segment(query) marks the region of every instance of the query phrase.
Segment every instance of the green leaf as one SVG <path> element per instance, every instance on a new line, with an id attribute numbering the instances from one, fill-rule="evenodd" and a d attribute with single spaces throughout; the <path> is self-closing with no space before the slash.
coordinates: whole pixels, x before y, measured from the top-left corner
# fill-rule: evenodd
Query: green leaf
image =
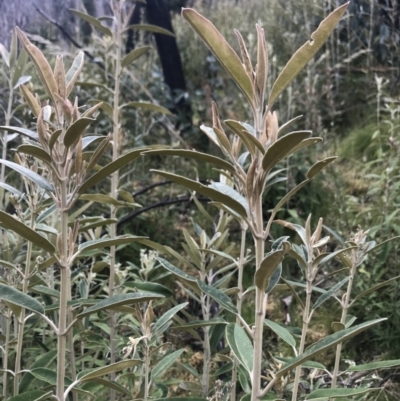
<path id="1" fill-rule="evenodd" d="M 264 323 L 267 326 L 284 341 L 293 348 L 296 347 L 296 342 L 294 338 L 290 332 L 284 327 L 270 320 L 266 319 L 265 318 Z"/>
<path id="2" fill-rule="evenodd" d="M 10 185 L 6 184 L 7 183 L 0 182 L 0 187 L 1 187 L 12 193 L 17 196 L 22 197 L 23 195 L 23 193 L 18 190 Z"/>
<path id="3" fill-rule="evenodd" d="M 312 309 L 313 310 L 317 309 L 322 304 L 331 297 L 335 295 L 338 290 L 346 283 L 350 280 L 350 276 L 349 276 L 344 279 L 338 283 L 337 283 L 318 298 L 316 302 L 313 304 Z"/>
<path id="4" fill-rule="evenodd" d="M 43 294 L 58 298 L 60 297 L 60 293 L 59 291 L 49 287 L 42 285 L 36 285 L 31 288 L 31 290 L 40 294 Z"/>
<path id="5" fill-rule="evenodd" d="M 132 288 L 140 290 L 140 291 L 149 292 L 160 294 L 166 297 L 170 297 L 173 296 L 173 292 L 171 291 L 166 287 L 160 284 L 152 282 L 145 282 L 131 281 L 130 281 L 122 283 L 124 287 Z"/>
<path id="6" fill-rule="evenodd" d="M 99 20 L 87 14 L 74 9 L 70 9 L 71 12 L 80 18 L 84 20 L 96 28 L 100 31 L 107 36 L 112 37 L 112 31 L 107 27 L 103 25 L 102 24 Z"/>
<path id="7" fill-rule="evenodd" d="M 54 245 L 41 235 L 36 232 L 24 224 L 20 222 L 10 215 L 0 210 L 0 227 L 4 228 L 4 229 L 13 231 L 22 237 L 36 245 L 52 254 L 56 253 Z"/>
<path id="8" fill-rule="evenodd" d="M 361 293 L 356 296 L 351 304 L 351 305 L 359 299 L 371 293 L 376 291 L 381 288 L 386 286 L 399 279 L 400 279 L 400 276 L 397 276 L 378 284 Z"/>
<path id="9" fill-rule="evenodd" d="M 347 3 L 333 11 L 330 15 L 322 21 L 316 31 L 311 34 L 311 40 L 305 43 L 302 47 L 298 49 L 288 62 L 277 78 L 271 90 L 268 105 L 268 109 L 269 111 L 277 98 L 309 61 L 313 57 L 326 41 L 337 24 L 342 17 L 347 8 L 349 3 Z"/>
<path id="10" fill-rule="evenodd" d="M 70 68 L 66 74 L 65 79 L 67 87 L 66 90 L 66 95 L 68 96 L 72 90 L 83 67 L 84 59 L 84 52 L 80 51 L 74 60 Z"/>
<path id="11" fill-rule="evenodd" d="M 116 199 L 109 195 L 101 194 L 84 194 L 79 197 L 79 199 L 84 200 L 101 203 L 104 204 L 109 204 L 113 205 L 117 207 L 128 207 L 133 208 L 142 206 L 136 203 L 129 203 L 124 201 L 120 201 Z"/>
<path id="12" fill-rule="evenodd" d="M 145 155 L 167 155 L 183 157 L 189 158 L 195 160 L 201 161 L 202 162 L 209 163 L 222 169 L 227 170 L 233 173 L 235 172 L 235 168 L 229 163 L 222 159 L 221 158 L 204 153 L 199 152 L 190 150 L 160 149 L 162 150 L 152 150 L 144 152 Z"/>
<path id="13" fill-rule="evenodd" d="M 95 249 L 99 249 L 114 246 L 129 244 L 136 242 L 140 242 L 141 239 L 146 239 L 146 237 L 142 237 L 129 235 L 124 235 L 126 236 L 122 236 L 112 239 L 108 238 L 89 241 L 82 243 L 78 248 L 78 253 Z"/>
<path id="14" fill-rule="evenodd" d="M 72 146 L 84 132 L 86 129 L 95 119 L 90 118 L 86 117 L 81 117 L 68 127 L 64 137 L 64 144 L 67 148 L 68 147 Z"/>
<path id="15" fill-rule="evenodd" d="M 129 397 L 132 398 L 132 393 L 124 387 L 118 383 L 114 381 L 103 379 L 97 377 L 86 381 L 91 382 L 93 382 L 99 384 L 103 387 L 107 387 L 123 394 L 124 394 Z"/>
<path id="16" fill-rule="evenodd" d="M 168 398 L 159 398 L 152 401 L 207 401 L 207 399 L 206 398 L 196 397 L 172 397 Z"/>
<path id="17" fill-rule="evenodd" d="M 134 24 L 129 26 L 123 31 L 134 30 L 142 30 L 165 35 L 175 37 L 174 33 L 168 30 L 155 25 L 147 24 Z"/>
<path id="18" fill-rule="evenodd" d="M 49 154 L 41 147 L 27 144 L 23 144 L 18 147 L 17 151 L 20 152 L 30 155 L 47 163 L 47 164 L 51 164 L 51 158 Z"/>
<path id="19" fill-rule="evenodd" d="M 332 156 L 334 157 L 329 157 L 322 160 L 314 164 L 309 170 L 306 175 L 307 179 L 311 179 L 317 174 L 327 165 L 337 159 L 337 156 Z"/>
<path id="20" fill-rule="evenodd" d="M 231 323 L 226 326 L 226 338 L 229 346 L 237 359 L 250 374 L 251 374 L 253 367 L 253 357 L 254 351 L 253 346 L 249 338 L 243 328 L 236 323 Z"/>
<path id="21" fill-rule="evenodd" d="M 279 264 L 277 268 L 272 275 L 269 281 L 269 283 L 267 288 L 265 291 L 266 293 L 270 293 L 275 287 L 278 283 L 281 277 L 282 273 L 282 264 Z"/>
<path id="22" fill-rule="evenodd" d="M 185 302 L 176 306 L 171 309 L 170 309 L 159 318 L 154 325 L 153 329 L 154 333 L 162 329 L 164 325 L 170 321 L 177 312 L 184 308 L 188 305 L 188 302 Z"/>
<path id="23" fill-rule="evenodd" d="M 91 314 L 96 313 L 102 310 L 108 309 L 112 309 L 122 305 L 129 305 L 137 303 L 149 301 L 155 299 L 164 298 L 161 294 L 145 293 L 129 293 L 127 294 L 119 294 L 109 298 L 102 300 L 98 302 L 93 306 L 89 307 L 79 314 L 77 316 L 78 319 L 81 319 Z"/>
<path id="24" fill-rule="evenodd" d="M 15 132 L 22 135 L 29 137 L 29 138 L 37 141 L 38 139 L 38 134 L 35 132 L 24 128 L 9 126 L 0 126 L 0 129 L 3 129 L 8 131 Z"/>
<path id="25" fill-rule="evenodd" d="M 144 47 L 140 47 L 133 50 L 124 57 L 121 62 L 121 67 L 123 68 L 127 66 L 135 60 L 142 56 L 144 54 L 148 51 L 152 49 L 151 48 L 150 46 L 142 46 Z"/>
<path id="26" fill-rule="evenodd" d="M 16 289 L 4 284 L 0 284 L 0 298 L 2 300 L 26 309 L 39 314 L 44 314 L 44 309 L 42 305 L 35 299 L 28 295 Z"/>
<path id="27" fill-rule="evenodd" d="M 126 165 L 130 162 L 140 157 L 141 153 L 149 148 L 144 147 L 142 148 L 135 149 L 121 156 L 116 160 L 110 163 L 94 174 L 88 179 L 83 183 L 79 190 L 80 194 L 84 193 L 87 189 L 101 181 L 106 178 L 111 176 L 111 174 L 120 169 Z"/>
<path id="28" fill-rule="evenodd" d="M 7 401 L 38 401 L 50 398 L 53 394 L 53 392 L 52 391 L 48 392 L 40 390 L 35 390 L 27 392 L 18 395 L 7 398 Z"/>
<path id="29" fill-rule="evenodd" d="M 234 314 L 238 313 L 236 306 L 232 303 L 230 299 L 225 293 L 214 287 L 210 286 L 203 282 L 199 280 L 198 279 L 198 284 L 201 290 L 212 298 L 222 307 L 230 312 Z"/>
<path id="30" fill-rule="evenodd" d="M 181 354 L 186 350 L 182 349 L 173 352 L 167 355 L 162 357 L 162 358 L 152 370 L 151 373 L 151 378 L 152 382 L 154 382 L 156 378 L 165 372 L 181 355 Z"/>
<path id="31" fill-rule="evenodd" d="M 345 370 L 348 372 L 363 371 L 373 370 L 384 369 L 400 366 L 400 359 L 398 360 L 391 360 L 372 362 L 355 366 L 351 366 Z"/>
<path id="32" fill-rule="evenodd" d="M 57 376 L 58 376 L 56 371 L 51 369 L 40 367 L 39 368 L 31 369 L 31 374 L 36 378 L 47 383 L 52 385 L 56 385 L 57 383 Z M 70 378 L 66 377 L 65 378 L 64 385 L 68 387 L 71 383 L 72 385 L 72 380 Z"/>
<path id="33" fill-rule="evenodd" d="M 89 370 L 85 370 L 77 374 L 77 381 L 82 382 L 87 381 L 98 377 L 106 375 L 136 366 L 144 362 L 140 360 L 131 359 L 129 360 L 124 360 L 110 365 Z"/>
<path id="34" fill-rule="evenodd" d="M 182 14 L 196 32 L 230 75 L 251 103 L 253 104 L 254 96 L 253 84 L 244 67 L 239 57 L 212 23 L 208 20 L 192 9 L 183 8 Z"/>
<path id="35" fill-rule="evenodd" d="M 274 223 L 281 225 L 294 231 L 298 234 L 302 241 L 305 246 L 307 246 L 307 238 L 305 229 L 301 226 L 297 224 L 295 224 L 281 220 L 275 220 Z"/>
<path id="36" fill-rule="evenodd" d="M 184 272 L 180 269 L 176 267 L 166 260 L 160 257 L 156 257 L 156 258 L 161 265 L 166 269 L 178 277 L 183 281 L 188 283 L 189 285 L 194 286 L 198 289 L 198 284 L 197 279 L 191 276 Z"/>
<path id="37" fill-rule="evenodd" d="M 228 324 L 223 319 L 219 318 L 212 318 L 212 319 L 204 321 L 205 320 L 195 320 L 191 321 L 186 324 L 172 327 L 174 329 L 191 329 L 216 325 L 219 324 Z"/>
<path id="38" fill-rule="evenodd" d="M 386 320 L 385 318 L 381 319 L 378 319 L 360 324 L 332 334 L 319 341 L 311 346 L 303 353 L 295 358 L 291 359 L 288 363 L 283 366 L 281 370 L 276 373 L 276 377 L 281 377 L 291 370 L 305 362 L 312 359 L 317 355 L 326 350 L 335 346 L 340 343 L 344 342 L 371 327 Z"/>
<path id="39" fill-rule="evenodd" d="M 243 217 L 247 217 L 247 212 L 243 205 L 236 200 L 229 196 L 221 192 L 209 187 L 202 184 L 196 181 L 177 175 L 158 170 L 150 170 L 170 180 L 191 190 L 191 191 L 195 191 L 227 206 Z"/>
<path id="40" fill-rule="evenodd" d="M 291 153 L 292 150 L 297 146 L 305 139 L 309 137 L 312 131 L 299 131 L 290 133 L 284 136 L 279 139 L 269 147 L 263 157 L 262 166 L 266 174 L 278 163 Z"/>
<path id="41" fill-rule="evenodd" d="M 56 350 L 52 350 L 41 356 L 34 362 L 32 364 L 30 367 L 31 370 L 41 367 L 46 367 L 56 358 L 57 354 L 57 350 L 55 349 Z M 30 372 L 26 372 L 23 376 L 20 383 L 19 387 L 19 391 L 20 393 L 24 393 L 31 383 L 31 382 L 35 380 L 35 378 Z"/>
<path id="42" fill-rule="evenodd" d="M 337 398 L 341 398 L 354 396 L 364 394 L 371 391 L 379 390 L 379 388 L 369 388 L 362 387 L 358 388 L 346 388 L 324 389 L 319 389 L 312 392 L 306 396 L 305 400 L 327 400 L 332 398 L 336 399 Z"/>
<path id="43" fill-rule="evenodd" d="M 249 207 L 246 198 L 233 188 L 230 186 L 226 184 L 219 182 L 212 182 L 208 187 L 216 190 L 228 196 L 236 201 L 242 205 L 246 211 L 247 215 L 249 215 Z"/>
<path id="44" fill-rule="evenodd" d="M 264 154 L 266 150 L 260 141 L 245 128 L 243 124 L 237 121 L 233 120 L 225 120 L 224 123 L 238 136 L 239 136 L 242 141 L 246 147 L 250 152 L 250 153 L 254 154 L 255 147 L 260 150 L 261 153 Z"/>
<path id="45" fill-rule="evenodd" d="M 16 163 L 9 161 L 1 159 L 0 158 L 0 163 L 1 163 L 11 168 L 27 178 L 43 189 L 49 191 L 53 192 L 53 187 L 49 182 L 39 175 L 31 170 Z"/>
<path id="46" fill-rule="evenodd" d="M 264 292 L 267 288 L 269 284 L 269 280 L 283 259 L 285 254 L 285 250 L 279 250 L 270 253 L 261 261 L 260 266 L 256 272 L 254 278 L 255 284 L 257 288 Z"/>

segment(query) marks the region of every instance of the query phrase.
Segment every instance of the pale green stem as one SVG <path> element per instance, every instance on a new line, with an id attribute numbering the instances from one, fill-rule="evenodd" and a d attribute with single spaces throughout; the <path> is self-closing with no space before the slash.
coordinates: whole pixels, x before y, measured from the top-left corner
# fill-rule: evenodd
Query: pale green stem
<path id="1" fill-rule="evenodd" d="M 243 273 L 245 261 L 245 257 L 246 237 L 247 227 L 244 222 L 242 222 L 241 237 L 240 255 L 238 263 L 238 278 L 237 287 L 239 288 L 239 292 L 237 296 L 237 305 L 238 315 L 241 315 L 241 312 L 243 300 Z M 234 360 L 231 379 L 232 384 L 231 395 L 231 401 L 236 401 L 236 392 L 237 374 L 237 370 L 238 362 L 236 358 Z M 237 316 L 236 323 L 240 326 L 240 320 Z"/>
<path id="2" fill-rule="evenodd" d="M 69 352 L 71 379 L 75 382 L 77 374 L 76 369 L 76 363 L 74 347 L 73 334 L 73 327 L 68 331 L 67 338 Z M 72 308 L 73 307 L 69 306 L 67 316 L 67 324 L 69 325 L 73 320 Z M 71 289 L 71 271 L 72 270 L 68 269 L 68 284 L 67 288 Z M 78 401 L 78 394 L 73 390 L 72 395 L 73 401 Z M 69 302 L 71 299 L 71 291 L 69 291 L 68 298 Z M 70 244 L 70 246 L 74 246 L 74 244 Z"/>
<path id="3" fill-rule="evenodd" d="M 120 132 L 119 111 L 120 80 L 121 68 L 121 55 L 122 33 L 122 20 L 121 9 L 123 5 L 123 1 L 115 2 L 116 35 L 115 40 L 116 61 L 115 68 L 115 81 L 113 105 L 113 152 L 112 157 L 113 161 L 117 159 L 119 155 Z M 110 310 L 110 361 L 112 365 L 116 360 L 116 332 L 115 328 L 116 324 L 116 317 L 114 312 Z M 109 297 L 114 296 L 115 278 L 116 250 L 114 246 L 110 248 L 110 266 L 109 289 Z M 119 175 L 117 170 L 111 177 L 111 195 L 115 200 L 118 195 L 118 187 Z M 110 229 L 110 237 L 114 239 L 117 235 L 116 230 L 116 224 L 111 224 Z M 111 214 L 111 219 L 115 219 L 117 210 L 115 206 L 111 205 L 110 216 Z M 115 401 L 115 392 L 112 388 L 110 391 L 110 401 Z M 111 380 L 115 380 L 115 373 L 110 374 Z"/>
<path id="4" fill-rule="evenodd" d="M 258 401 L 260 395 L 261 389 L 262 358 L 263 352 L 263 330 L 265 315 L 265 306 L 267 294 L 263 291 L 256 287 L 255 315 L 254 336 L 254 352 L 252 378 L 252 386 L 251 401 Z M 255 213 L 257 235 L 254 240 L 255 240 L 256 271 L 258 270 L 263 259 L 264 255 L 263 217 L 262 214 L 262 201 L 261 196 L 257 201 Z"/>
<path id="5" fill-rule="evenodd" d="M 15 367 L 14 371 L 15 375 L 14 380 L 14 396 L 19 395 L 19 380 L 21 367 L 22 351 L 23 340 L 25 324 L 25 309 L 22 307 L 20 315 L 18 318 L 18 334 L 16 352 Z M 22 286 L 22 292 L 27 294 L 28 288 L 31 262 L 32 252 L 32 242 L 28 241 L 27 250 L 25 264 L 25 269 L 23 281 Z M 31 217 L 30 222 L 30 226 L 34 231 L 35 227 L 35 218 L 34 207 L 30 201 Z"/>
<path id="6" fill-rule="evenodd" d="M 345 326 L 347 314 L 349 307 L 350 296 L 351 294 L 354 278 L 356 271 L 356 265 L 357 267 L 356 261 L 353 260 L 353 265 L 350 272 L 350 278 L 348 283 L 347 290 L 342 303 L 342 310 L 341 323 Z M 339 369 L 341 357 L 342 343 L 339 343 L 336 348 L 335 363 L 332 378 L 331 388 L 336 388 Z"/>
<path id="7" fill-rule="evenodd" d="M 8 382 L 7 378 L 8 374 L 6 370 L 8 369 L 9 344 L 10 342 L 10 327 L 11 323 L 10 319 L 10 315 L 9 315 L 4 318 L 5 324 L 5 341 L 3 359 L 3 367 L 4 371 L 3 376 L 3 398 L 5 401 L 8 397 Z"/>
<path id="8" fill-rule="evenodd" d="M 144 348 L 145 348 L 144 361 L 144 377 L 145 382 L 144 385 L 144 392 L 143 401 L 148 401 L 149 395 L 149 385 L 150 365 L 150 357 L 149 348 L 147 344 L 147 339 L 144 340 L 145 343 Z"/>
<path id="9" fill-rule="evenodd" d="M 67 181 L 64 176 L 61 185 L 61 240 L 60 259 L 61 263 L 60 268 L 60 293 L 59 316 L 59 320 L 57 338 L 58 336 L 57 353 L 57 372 L 56 395 L 60 401 L 64 401 L 64 388 L 66 365 L 66 340 L 67 336 L 66 331 L 67 326 L 68 308 L 67 304 L 70 292 L 69 283 L 69 271 L 70 267 L 68 263 L 68 221 L 67 200 Z"/>
<path id="10" fill-rule="evenodd" d="M 300 355 L 304 352 L 305 344 L 308 328 L 310 317 L 311 296 L 312 292 L 312 281 L 310 277 L 307 278 L 306 299 L 306 303 L 303 312 L 303 322 L 302 333 L 299 350 L 298 354 Z M 297 401 L 297 397 L 301 374 L 302 369 L 300 365 L 296 367 L 294 383 L 292 397 L 292 401 Z"/>

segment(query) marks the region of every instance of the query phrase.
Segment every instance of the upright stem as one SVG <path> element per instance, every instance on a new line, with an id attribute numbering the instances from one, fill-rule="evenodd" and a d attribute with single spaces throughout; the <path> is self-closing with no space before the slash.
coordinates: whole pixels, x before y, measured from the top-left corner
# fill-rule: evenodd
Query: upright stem
<path id="1" fill-rule="evenodd" d="M 346 294 L 344 295 L 344 299 L 342 303 L 342 311 L 341 322 L 344 326 L 346 322 L 347 313 L 349 308 L 349 303 L 355 274 L 357 265 L 355 260 L 353 260 L 353 265 L 350 272 L 350 277 L 347 288 Z M 331 388 L 336 388 L 339 369 L 341 357 L 342 343 L 339 343 L 336 348 L 336 352 L 334 369 L 332 379 Z"/>
<path id="2" fill-rule="evenodd" d="M 147 344 L 147 339 L 144 339 L 145 343 L 144 348 L 145 346 L 144 363 L 145 375 L 144 380 L 145 378 L 144 388 L 144 392 L 143 401 L 147 401 L 149 396 L 149 384 L 150 364 L 150 357 L 149 348 Z"/>
<path id="3" fill-rule="evenodd" d="M 306 303 L 303 312 L 303 322 L 302 333 L 299 350 L 299 355 L 303 353 L 304 351 L 307 332 L 310 318 L 309 314 L 310 314 L 311 299 L 312 289 L 312 282 L 309 276 L 307 280 L 306 297 Z M 296 367 L 294 384 L 292 396 L 292 401 L 297 401 L 298 387 L 299 387 L 301 372 L 301 367 L 300 365 Z"/>
<path id="4" fill-rule="evenodd" d="M 18 318 L 18 334 L 16 352 L 15 367 L 14 371 L 15 375 L 14 380 L 14 396 L 19 395 L 19 379 L 21 367 L 22 349 L 24 332 L 25 322 L 25 309 L 22 309 L 19 317 Z M 28 289 L 30 270 L 31 261 L 32 253 L 32 242 L 29 241 L 27 247 L 26 259 L 25 264 L 25 269 L 22 287 L 22 292 L 27 293 Z M 34 207 L 30 201 L 31 216 L 30 223 L 30 227 L 35 230 L 35 218 Z"/>
<path id="5" fill-rule="evenodd" d="M 9 313 L 8 316 L 4 319 L 5 323 L 5 341 L 3 357 L 3 367 L 4 371 L 3 376 L 3 398 L 5 401 L 8 397 L 8 384 L 7 377 L 8 375 L 6 370 L 8 369 L 8 361 L 9 349 L 10 335 L 11 317 Z"/>
<path id="6" fill-rule="evenodd" d="M 258 401 L 261 390 L 261 375 L 263 346 L 263 329 L 265 314 L 265 304 L 267 296 L 265 293 L 256 287 L 255 315 L 254 338 L 254 353 L 252 379 L 252 386 L 251 401 Z M 264 255 L 263 223 L 262 206 L 262 201 L 261 196 L 257 201 L 255 215 L 257 235 L 255 239 L 256 270 L 258 270 L 263 259 Z"/>
<path id="7" fill-rule="evenodd" d="M 202 387 L 202 394 L 204 398 L 208 398 L 209 388 L 209 374 L 211 358 L 210 340 L 209 331 L 209 326 L 204 327 L 203 356 L 203 362 Z M 210 299 L 208 295 L 202 294 L 203 319 L 205 321 L 209 321 L 210 317 Z"/>
<path id="8" fill-rule="evenodd" d="M 59 320 L 57 337 L 58 341 L 57 348 L 57 372 L 56 395 L 60 401 L 64 401 L 64 386 L 66 366 L 66 333 L 68 309 L 67 304 L 70 292 L 69 283 L 69 274 L 68 253 L 68 221 L 67 198 L 67 178 L 63 177 L 61 184 L 61 240 L 60 259 L 61 263 L 60 268 L 60 295 L 59 316 Z"/>
<path id="9" fill-rule="evenodd" d="M 240 255 L 238 265 L 238 278 L 237 287 L 239 288 L 239 292 L 237 296 L 237 302 L 236 306 L 237 306 L 238 313 L 241 317 L 241 312 L 243 300 L 243 271 L 244 269 L 245 257 L 246 237 L 247 227 L 243 221 L 241 231 L 241 238 Z M 236 392 L 237 372 L 237 368 L 238 362 L 235 357 L 233 365 L 231 383 L 232 381 L 231 397 L 231 401 L 236 401 Z M 236 322 L 236 323 L 240 325 L 240 320 L 238 316 Z"/>
<path id="10" fill-rule="evenodd" d="M 117 159 L 119 155 L 120 129 L 119 114 L 119 101 L 120 85 L 121 63 L 122 24 L 121 8 L 124 1 L 120 1 L 116 1 L 114 10 L 116 22 L 116 29 L 115 44 L 116 48 L 115 81 L 113 107 L 113 161 Z M 112 365 L 116 360 L 116 332 L 115 328 L 116 324 L 114 311 L 110 311 L 110 361 Z M 110 250 L 110 266 L 109 289 L 109 295 L 111 298 L 114 294 L 115 280 L 116 249 L 114 245 Z M 117 197 L 119 175 L 117 170 L 111 177 L 111 195 L 115 200 Z M 117 234 L 116 231 L 116 224 L 111 224 L 110 231 L 110 237 L 115 238 Z M 110 216 L 111 214 L 111 219 L 115 219 L 117 210 L 115 206 L 111 205 Z M 115 391 L 111 389 L 110 392 L 110 400 L 115 401 Z M 115 373 L 111 373 L 111 380 L 115 380 Z"/>

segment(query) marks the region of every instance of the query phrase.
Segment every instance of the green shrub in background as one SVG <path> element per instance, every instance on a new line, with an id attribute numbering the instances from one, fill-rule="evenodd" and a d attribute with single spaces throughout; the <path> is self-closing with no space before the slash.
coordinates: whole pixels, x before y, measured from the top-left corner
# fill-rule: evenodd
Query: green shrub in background
<path id="1" fill-rule="evenodd" d="M 11 125 L 1 128 L 25 137 L 15 154 L 14 162 L 2 158 L 1 163 L 21 175 L 25 188 L 24 192 L 8 184 L 1 186 L 12 194 L 15 216 L 1 210 L 2 244 L 2 266 L 7 271 L 0 285 L 5 328 L 3 340 L 3 398 L 11 401 L 72 398 L 121 399 L 173 399 L 178 390 L 184 392 L 182 399 L 203 400 L 209 397 L 216 400 L 309 399 L 375 399 L 382 392 L 372 372 L 399 366 L 400 360 L 380 361 L 343 368 L 341 364 L 342 343 L 382 322 L 382 318 L 356 323 L 351 311 L 355 302 L 394 282 L 398 276 L 366 289 L 362 294 L 352 295 L 360 267 L 372 251 L 389 243 L 367 242 L 367 232 L 360 230 L 336 250 L 328 249 L 329 236 L 323 236 L 322 218 L 313 226 L 310 215 L 304 226 L 275 218 L 281 207 L 336 157 L 329 157 L 317 162 L 306 172 L 304 180 L 291 189 L 267 211 L 263 204 L 263 193 L 267 187 L 280 183 L 281 161 L 295 153 L 321 141 L 309 131 L 286 132 L 297 117 L 280 126 L 273 106 L 280 95 L 328 38 L 347 8 L 347 4 L 338 8 L 323 20 L 312 36 L 293 56 L 276 78 L 267 97 L 268 55 L 263 29 L 257 25 L 257 62 L 254 67 L 242 35 L 237 32 L 241 58 L 231 48 L 212 23 L 193 10 L 185 8 L 183 15 L 209 48 L 239 88 L 253 116 L 252 125 L 230 118 L 221 123 L 216 104 L 212 105 L 213 127 L 202 126 L 202 130 L 223 153 L 224 158 L 190 150 L 168 149 L 153 145 L 119 153 L 121 149 L 119 82 L 122 68 L 133 56 L 119 54 L 123 23 L 120 12 L 123 0 L 112 4 L 117 22 L 114 32 L 86 14 L 80 16 L 115 41 L 113 103 L 106 107 L 103 101 L 85 109 L 69 99 L 83 66 L 83 52 L 78 55 L 66 74 L 62 57 L 58 57 L 53 71 L 40 50 L 19 30 L 18 35 L 25 51 L 33 62 L 48 100 L 45 104 L 26 87 L 20 87 L 37 123 L 34 130 Z M 158 174 L 212 200 L 211 204 L 221 210 L 216 221 L 194 196 L 204 220 L 194 223 L 195 237 L 183 230 L 185 257 L 176 249 L 135 235 L 116 236 L 115 228 L 107 232 L 102 227 L 116 226 L 116 207 L 136 207 L 134 199 L 120 189 L 117 171 L 142 155 L 186 158 L 211 165 L 219 172 L 219 180 L 204 184 L 185 176 L 158 170 Z M 264 318 L 268 303 L 277 292 L 281 294 L 291 293 L 301 313 L 300 329 Z M 315 310 L 327 302 L 337 302 L 342 313 L 332 324 L 332 333 L 310 346 L 308 332 Z M 141 265 L 120 266 L 113 251 L 135 242 L 154 249 L 159 253 L 142 254 Z M 203 345 L 202 366 L 191 365 L 181 341 L 170 341 L 172 333 L 187 331 Z M 86 131 L 102 106 L 112 112 L 114 136 L 87 135 Z M 186 295 L 201 306 L 199 317 L 159 282 L 168 276 L 176 278 Z M 297 263 L 304 279 L 295 282 L 282 277 L 282 261 L 289 256 Z M 112 206 L 110 218 L 91 215 L 91 209 L 76 202 L 97 200 Z M 226 243 L 234 220 L 239 224 L 241 235 L 238 259 L 233 245 Z M 273 223 L 295 232 L 299 239 L 298 244 L 289 241 L 289 236 L 271 238 Z M 113 182 L 111 194 L 87 192 L 109 176 Z M 264 341 L 264 326 L 283 342 L 276 352 Z M 335 349 L 335 361 L 332 371 L 318 358 L 330 349 Z M 17 53 L 15 39 L 9 54 L 5 54 L 12 76 Z M 29 344 L 29 354 L 42 352 L 35 360 L 23 361 L 24 344 Z M 110 265 L 110 279 L 99 279 L 95 274 Z M 104 165 L 103 156 L 112 144 L 114 157 Z M 247 231 L 253 240 L 254 251 L 247 252 Z M 245 286 L 245 272 L 253 276 L 254 285 Z M 321 285 L 320 273 L 329 278 L 329 286 Z M 245 305 L 254 310 L 251 318 L 245 312 Z M 357 380 L 358 371 L 365 380 L 360 385 Z M 328 372 L 328 380 L 324 381 L 322 372 Z M 190 381 L 180 378 L 189 373 Z M 108 247 L 113 261 L 109 264 Z"/>

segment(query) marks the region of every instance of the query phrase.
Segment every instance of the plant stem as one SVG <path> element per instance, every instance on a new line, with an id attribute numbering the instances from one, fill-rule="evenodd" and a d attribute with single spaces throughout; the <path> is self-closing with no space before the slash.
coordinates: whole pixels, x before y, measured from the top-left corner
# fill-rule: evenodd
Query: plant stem
<path id="1" fill-rule="evenodd" d="M 120 132 L 119 113 L 120 78 L 121 70 L 121 55 L 122 33 L 122 16 L 121 14 L 124 1 L 114 1 L 114 12 L 116 21 L 115 48 L 116 54 L 115 75 L 114 77 L 115 81 L 113 105 L 113 149 L 112 160 L 115 161 L 119 155 Z M 116 360 L 116 319 L 114 311 L 110 311 L 110 363 L 113 364 Z M 115 246 L 110 248 L 110 266 L 109 289 L 109 297 L 114 296 L 115 278 L 116 250 Z M 111 176 L 111 195 L 115 200 L 119 194 L 117 192 L 118 188 L 119 175 L 118 170 Z M 114 239 L 117 235 L 116 231 L 117 227 L 115 223 L 110 225 L 110 237 Z M 111 205 L 110 215 L 111 219 L 116 219 L 117 209 L 114 205 Z M 110 388 L 110 401 L 115 401 L 115 391 Z M 115 380 L 115 373 L 110 373 L 111 380 Z"/>
<path id="2" fill-rule="evenodd" d="M 207 326 L 203 328 L 204 332 L 203 351 L 203 363 L 202 386 L 202 394 L 204 398 L 208 398 L 209 388 L 209 380 L 211 356 L 209 327 Z M 210 317 L 210 298 L 208 295 L 202 294 L 203 319 L 205 321 L 209 321 Z M 211 285 L 211 283 L 208 284 Z"/>
<path id="3" fill-rule="evenodd" d="M 306 299 L 306 303 L 303 312 L 303 322 L 302 333 L 299 350 L 299 356 L 304 352 L 305 344 L 310 317 L 310 311 L 312 288 L 312 281 L 311 277 L 307 277 Z M 296 401 L 297 399 L 298 389 L 300 381 L 301 371 L 301 365 L 296 366 L 294 383 L 292 397 L 292 401 Z M 310 270 L 313 266 L 308 266 Z"/>
<path id="4" fill-rule="evenodd" d="M 263 347 L 263 329 L 265 314 L 265 309 L 264 311 L 267 295 L 256 286 L 255 315 L 254 338 L 254 356 L 253 360 L 252 385 L 251 401 L 258 401 L 261 390 L 261 376 Z M 254 238 L 255 242 L 256 270 L 258 270 L 264 257 L 264 245 L 263 226 L 262 203 L 261 195 L 255 204 L 255 219 L 257 234 L 258 235 Z"/>
<path id="5" fill-rule="evenodd" d="M 247 230 L 247 226 L 243 221 L 241 224 L 241 238 L 240 255 L 238 263 L 238 280 L 237 285 L 239 289 L 239 292 L 237 296 L 237 305 L 238 315 L 241 315 L 242 304 L 243 300 L 243 273 L 245 261 L 246 234 Z M 232 374 L 231 379 L 232 384 L 231 395 L 231 401 L 236 401 L 236 393 L 237 371 L 238 362 L 235 357 L 233 364 Z M 237 316 L 236 323 L 240 325 L 240 320 Z"/>
<path id="6" fill-rule="evenodd" d="M 145 376 L 144 391 L 143 401 L 147 401 L 149 396 L 149 383 L 150 363 L 150 357 L 149 348 L 147 344 L 147 339 L 145 339 L 145 348 L 144 363 L 145 373 L 144 371 Z"/>
<path id="7" fill-rule="evenodd" d="M 6 327 L 5 330 L 5 339 L 4 352 L 2 357 L 3 359 L 3 367 L 4 371 L 3 376 L 3 398 L 5 401 L 8 397 L 8 385 L 7 378 L 8 372 L 7 374 L 8 364 L 9 347 L 10 337 L 10 330 L 11 320 L 10 322 L 11 317 L 9 313 L 8 316 L 4 319 Z"/>
<path id="8" fill-rule="evenodd" d="M 350 273 L 350 278 L 348 283 L 347 290 L 342 303 L 342 310 L 341 323 L 345 326 L 347 314 L 349 307 L 349 303 L 355 274 L 357 265 L 356 260 L 355 252 L 352 250 L 353 255 L 352 266 Z M 336 348 L 335 363 L 332 378 L 331 388 L 336 388 L 340 362 L 341 358 L 342 343 L 339 343 Z"/>
<path id="9" fill-rule="evenodd" d="M 61 183 L 61 231 L 60 233 L 61 237 L 60 262 L 61 260 L 60 271 L 60 293 L 59 316 L 59 321 L 57 339 L 58 339 L 57 350 L 57 372 L 56 395 L 60 401 L 64 401 L 64 387 L 66 364 L 66 334 L 68 309 L 67 304 L 70 292 L 69 281 L 68 247 L 68 222 L 67 199 L 67 178 L 63 176 Z"/>

